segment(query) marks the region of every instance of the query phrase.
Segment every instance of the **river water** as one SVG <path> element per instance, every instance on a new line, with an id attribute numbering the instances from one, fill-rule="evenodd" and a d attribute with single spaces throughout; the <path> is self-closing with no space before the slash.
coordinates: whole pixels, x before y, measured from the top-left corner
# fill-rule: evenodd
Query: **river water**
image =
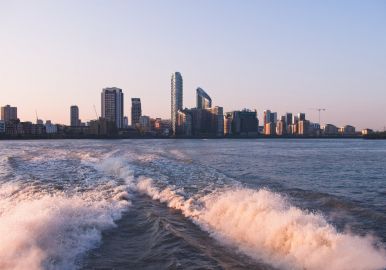
<path id="1" fill-rule="evenodd" d="M 386 269 L 386 141 L 290 139 L 225 140 L 66 140 L 0 141 L 0 269 L 250 269 Z"/>

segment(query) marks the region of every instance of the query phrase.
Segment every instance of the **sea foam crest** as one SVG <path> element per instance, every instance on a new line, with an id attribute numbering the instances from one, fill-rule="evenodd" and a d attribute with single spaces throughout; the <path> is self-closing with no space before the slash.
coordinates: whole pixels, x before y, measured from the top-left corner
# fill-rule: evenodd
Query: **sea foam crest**
<path id="1" fill-rule="evenodd" d="M 122 162 L 117 162 L 113 159 L 108 159 L 98 165 L 124 179 L 124 182 L 108 180 L 96 183 L 93 189 L 80 192 L 67 193 L 58 191 L 45 192 L 36 186 L 14 182 L 2 183 L 0 189 L 0 269 L 22 270 L 27 269 L 35 270 L 46 269 L 77 269 L 79 260 L 86 252 L 100 244 L 102 231 L 116 226 L 115 221 L 121 218 L 123 212 L 127 210 L 131 203 L 129 199 L 130 187 L 133 178 L 131 173 Z"/>
<path id="2" fill-rule="evenodd" d="M 384 269 L 386 265 L 386 252 L 384 248 L 376 247 L 376 240 L 370 236 L 360 236 L 349 233 L 339 233 L 322 215 L 308 212 L 292 205 L 280 195 L 265 189 L 255 190 L 242 188 L 219 190 L 213 193 L 194 200 L 185 200 L 183 196 L 177 194 L 172 188 L 160 189 L 154 186 L 152 179 L 141 179 L 137 185 L 138 190 L 147 194 L 154 199 L 165 203 L 170 207 L 181 210 L 184 215 L 190 218 L 202 228 L 207 231 L 216 239 L 228 245 L 234 246 L 244 253 L 257 260 L 262 260 L 276 267 L 287 269 L 325 269 L 340 270 L 344 269 L 357 270 Z"/>

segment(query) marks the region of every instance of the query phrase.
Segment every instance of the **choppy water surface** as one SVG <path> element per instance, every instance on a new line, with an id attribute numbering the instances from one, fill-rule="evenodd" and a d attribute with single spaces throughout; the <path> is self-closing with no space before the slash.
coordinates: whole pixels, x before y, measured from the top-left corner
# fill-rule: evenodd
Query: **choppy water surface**
<path id="1" fill-rule="evenodd" d="M 0 269 L 316 269 L 386 269 L 386 141 L 339 140 L 98 140 L 61 141 L 44 141 L 0 142 Z"/>

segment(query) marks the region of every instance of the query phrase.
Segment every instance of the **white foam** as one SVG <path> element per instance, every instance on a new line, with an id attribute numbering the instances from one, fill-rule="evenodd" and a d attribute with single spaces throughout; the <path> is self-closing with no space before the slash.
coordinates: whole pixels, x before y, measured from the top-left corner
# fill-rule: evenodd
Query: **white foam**
<path id="1" fill-rule="evenodd" d="M 130 204 L 125 198 L 125 188 L 118 186 L 109 190 L 110 197 L 105 197 L 105 193 L 97 188 L 93 191 L 68 196 L 64 193 L 46 194 L 33 187 L 26 187 L 16 184 L 1 184 L 0 192 L 0 269 L 26 270 L 57 269 L 75 269 L 77 260 L 88 250 L 94 247 L 101 241 L 101 231 L 115 226 L 114 221 L 120 218 L 123 211 L 127 209 Z"/>
<path id="2" fill-rule="evenodd" d="M 386 265 L 386 252 L 384 248 L 376 248 L 376 240 L 370 236 L 359 236 L 347 232 L 341 233 L 328 223 L 322 215 L 305 211 L 291 205 L 279 194 L 266 190 L 256 190 L 241 188 L 230 190 L 221 190 L 195 200 L 191 199 L 185 200 L 183 196 L 179 195 L 170 187 L 162 190 L 155 187 L 150 179 L 141 179 L 137 185 L 138 190 L 147 194 L 154 199 L 165 203 L 169 206 L 181 210 L 183 214 L 191 219 L 214 237 L 225 244 L 234 246 L 244 253 L 257 260 L 262 260 L 276 267 L 287 269 L 323 269 L 340 270 L 344 269 L 361 270 L 384 269 Z"/>

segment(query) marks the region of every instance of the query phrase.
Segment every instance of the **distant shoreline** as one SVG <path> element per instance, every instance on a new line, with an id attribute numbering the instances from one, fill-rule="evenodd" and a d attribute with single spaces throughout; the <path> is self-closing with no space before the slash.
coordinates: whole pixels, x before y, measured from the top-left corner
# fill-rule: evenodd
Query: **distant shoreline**
<path id="1" fill-rule="evenodd" d="M 121 140 L 132 139 L 136 140 L 145 139 L 155 139 L 166 140 L 170 139 L 187 140 L 200 140 L 204 139 L 217 140 L 223 140 L 246 139 L 267 139 L 271 140 L 284 139 L 292 139 L 296 140 L 303 139 L 352 139 L 377 140 L 386 139 L 386 137 L 360 136 L 295 136 L 243 136 L 221 137 L 174 137 L 152 136 L 116 136 L 0 136 L 0 141 L 11 141 L 34 140 L 98 140 Z"/>

